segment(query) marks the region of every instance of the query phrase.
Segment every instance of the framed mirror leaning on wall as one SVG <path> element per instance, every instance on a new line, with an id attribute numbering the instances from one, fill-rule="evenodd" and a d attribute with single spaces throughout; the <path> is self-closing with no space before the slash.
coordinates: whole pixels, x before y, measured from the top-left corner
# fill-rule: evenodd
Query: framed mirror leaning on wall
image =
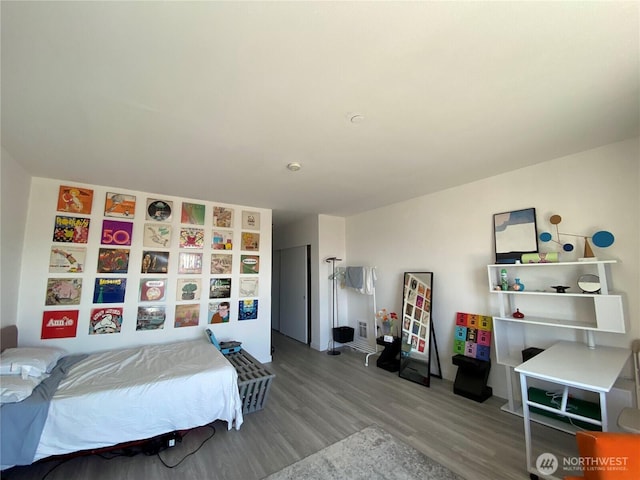
<path id="1" fill-rule="evenodd" d="M 440 366 L 432 323 L 431 313 L 432 309 L 432 294 L 433 272 L 404 272 L 402 316 L 401 358 L 399 376 L 430 387 L 432 350 L 433 348 L 437 362 L 438 372 L 440 372 Z M 442 378 L 441 374 L 433 375 Z"/>

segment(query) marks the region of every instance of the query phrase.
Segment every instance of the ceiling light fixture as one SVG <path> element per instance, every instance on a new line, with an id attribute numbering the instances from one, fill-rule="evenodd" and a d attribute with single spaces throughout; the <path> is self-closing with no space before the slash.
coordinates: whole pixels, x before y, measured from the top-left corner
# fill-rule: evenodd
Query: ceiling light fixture
<path id="1" fill-rule="evenodd" d="M 293 172 L 299 171 L 301 168 L 301 164 L 297 162 L 292 162 L 287 165 L 287 169 Z"/>

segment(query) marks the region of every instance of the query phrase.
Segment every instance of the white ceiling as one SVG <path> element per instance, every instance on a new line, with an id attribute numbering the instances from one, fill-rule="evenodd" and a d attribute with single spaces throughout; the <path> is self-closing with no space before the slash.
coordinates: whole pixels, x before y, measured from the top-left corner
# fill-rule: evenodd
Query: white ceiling
<path id="1" fill-rule="evenodd" d="M 639 2 L 22 2 L 2 1 L 2 147 L 32 175 L 274 209 L 275 227 L 311 212 L 345 216 L 639 135 Z M 285 168 L 288 162 L 301 162 L 303 169 L 293 174 Z M 349 122 L 354 113 L 364 117 L 361 123 Z"/>

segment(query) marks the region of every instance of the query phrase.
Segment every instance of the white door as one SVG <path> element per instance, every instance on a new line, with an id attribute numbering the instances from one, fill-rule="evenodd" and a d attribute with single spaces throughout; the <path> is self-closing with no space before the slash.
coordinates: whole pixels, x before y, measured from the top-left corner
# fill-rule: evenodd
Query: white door
<path id="1" fill-rule="evenodd" d="M 309 344 L 308 331 L 308 286 L 307 245 L 280 250 L 280 326 L 279 331 L 283 334 L 288 336 L 305 344 Z"/>

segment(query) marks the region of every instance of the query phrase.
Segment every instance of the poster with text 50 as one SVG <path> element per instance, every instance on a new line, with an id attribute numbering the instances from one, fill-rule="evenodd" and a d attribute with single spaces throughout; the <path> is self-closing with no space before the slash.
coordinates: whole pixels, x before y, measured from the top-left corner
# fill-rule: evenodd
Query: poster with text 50
<path id="1" fill-rule="evenodd" d="M 124 245 L 128 246 L 131 245 L 133 227 L 133 223 L 120 221 L 104 220 L 103 222 L 102 231 L 101 244 L 106 245 Z"/>

